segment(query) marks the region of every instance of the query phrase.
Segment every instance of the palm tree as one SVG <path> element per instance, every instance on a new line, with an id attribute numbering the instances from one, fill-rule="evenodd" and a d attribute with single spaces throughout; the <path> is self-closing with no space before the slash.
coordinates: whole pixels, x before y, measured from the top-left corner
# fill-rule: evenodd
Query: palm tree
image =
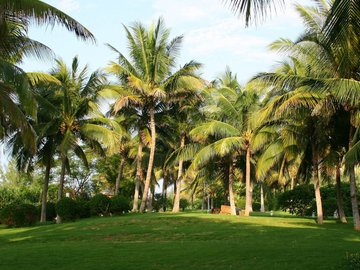
<path id="1" fill-rule="evenodd" d="M 288 51 L 293 59 L 302 59 L 304 66 L 311 67 L 311 73 L 301 75 L 298 73 L 289 74 L 285 76 L 272 74 L 268 76 L 273 82 L 275 81 L 285 87 L 296 84 L 299 87 L 306 87 L 314 93 L 323 95 L 326 94 L 326 99 L 317 107 L 322 108 L 329 107 L 325 110 L 331 113 L 331 108 L 339 108 L 344 111 L 350 116 L 344 119 L 349 119 L 349 141 L 347 147 L 349 152 L 345 156 L 345 161 L 348 168 L 350 180 L 352 204 L 355 230 L 360 230 L 360 220 L 356 195 L 356 186 L 354 172 L 354 167 L 358 161 L 352 153 L 356 152 L 353 138 L 357 126 L 356 121 L 350 120 L 356 118 L 355 116 L 358 110 L 359 90 L 359 85 L 358 68 L 360 61 L 359 55 L 355 49 L 357 45 L 353 47 L 346 46 L 340 41 L 329 44 L 327 36 L 322 31 L 332 9 L 328 8 L 324 5 L 319 4 L 317 9 L 306 10 L 306 8 L 298 7 L 307 26 L 307 33 L 301 37 L 297 43 L 286 42 L 285 50 Z M 339 104 L 334 106 L 322 106 L 328 104 Z M 278 48 L 284 51 L 284 44 Z M 352 37 L 349 36 L 349 41 Z"/>
<path id="2" fill-rule="evenodd" d="M 149 118 L 149 127 L 151 132 L 150 153 L 140 211 L 144 211 L 149 190 L 154 161 L 156 145 L 156 136 L 155 113 L 162 109 L 162 102 L 176 99 L 183 96 L 189 90 L 194 89 L 194 84 L 199 80 L 195 72 L 200 68 L 200 64 L 193 61 L 186 64 L 177 71 L 173 71 L 178 50 L 179 51 L 182 40 L 182 36 L 177 37 L 169 42 L 169 30 L 165 28 L 163 20 L 159 19 L 155 25 L 154 23 L 148 31 L 141 23 L 135 23 L 131 28 L 124 27 L 126 32 L 130 50 L 130 61 L 121 53 L 115 50 L 119 54 L 118 63 L 112 62 L 108 67 L 109 72 L 118 76 L 123 88 L 123 94 L 116 101 L 114 108 L 117 111 L 127 106 L 133 106 L 139 108 L 145 108 Z"/>
<path id="3" fill-rule="evenodd" d="M 87 66 L 79 71 L 79 64 L 76 56 L 72 62 L 72 66 L 70 70 L 61 60 L 57 60 L 57 66 L 51 71 L 51 75 L 58 83 L 41 83 L 36 86 L 34 90 L 34 95 L 39 105 L 38 116 L 38 122 L 33 124 L 38 136 L 38 146 L 39 150 L 36 158 L 43 160 L 43 164 L 46 165 L 46 175 L 44 183 L 43 200 L 44 209 L 46 201 L 46 193 L 48 182 L 48 176 L 52 162 L 53 156 L 57 154 L 60 160 L 61 166 L 58 194 L 58 200 L 62 199 L 65 175 L 70 163 L 69 155 L 71 151 L 81 159 L 87 167 L 87 158 L 82 148 L 86 144 L 98 152 L 103 154 L 103 146 L 108 147 L 110 151 L 115 152 L 119 146 L 115 143 L 120 141 L 123 134 L 122 129 L 117 122 L 106 118 L 99 112 L 96 103 L 97 93 L 104 87 L 105 77 L 99 71 L 95 71 L 88 78 L 87 71 Z M 56 221 L 61 222 L 60 217 Z"/>
<path id="4" fill-rule="evenodd" d="M 202 110 L 208 117 L 206 122 L 199 125 L 190 132 L 190 136 L 196 141 L 208 143 L 195 155 L 190 169 L 200 168 L 213 158 L 218 157 L 226 158 L 228 160 L 229 172 L 229 189 L 230 203 L 232 214 L 235 214 L 235 207 L 233 189 L 233 173 L 236 162 L 242 151 L 245 151 L 246 161 L 246 216 L 252 211 L 250 172 L 251 146 L 251 138 L 252 134 L 251 123 L 249 119 L 250 112 L 253 111 L 257 104 L 257 96 L 252 90 L 242 90 L 235 77 L 228 68 L 223 77 L 219 79 L 220 84 L 219 88 L 212 89 L 208 89 L 204 91 L 207 101 L 206 105 Z"/>
<path id="5" fill-rule="evenodd" d="M 0 90 L 1 99 L 0 106 L 1 127 L 0 138 L 4 139 L 15 130 L 20 129 L 23 140 L 23 142 L 33 153 L 35 150 L 35 134 L 31 126 L 29 125 L 27 117 L 36 118 L 36 105 L 29 89 L 30 85 L 28 77 L 18 66 L 24 56 L 35 56 L 39 58 L 51 55 L 51 50 L 44 45 L 27 37 L 28 28 L 31 21 L 39 24 L 62 25 L 82 39 L 95 41 L 94 36 L 85 27 L 69 16 L 57 9 L 39 0 L 21 0 L 17 1 L 7 0 L 2 0 L 0 3 Z M 13 96 L 18 98 L 18 103 L 14 102 Z"/>
<path id="6" fill-rule="evenodd" d="M 24 22 L 27 28 L 29 22 L 34 22 L 38 24 L 54 25 L 57 24 L 61 25 L 65 27 L 70 31 L 75 33 L 76 35 L 84 40 L 90 40 L 95 41 L 95 39 L 91 32 L 78 22 L 63 12 L 50 5 L 39 0 L 19 0 L 15 1 L 9 0 L 1 0 L 0 3 L 1 16 L 0 17 L 0 28 L 1 38 L 7 32 L 9 24 L 16 22 Z"/>

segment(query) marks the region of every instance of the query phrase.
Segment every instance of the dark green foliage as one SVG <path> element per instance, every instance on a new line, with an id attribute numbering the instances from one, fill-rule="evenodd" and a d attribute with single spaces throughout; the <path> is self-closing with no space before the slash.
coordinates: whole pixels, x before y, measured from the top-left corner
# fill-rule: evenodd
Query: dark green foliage
<path id="1" fill-rule="evenodd" d="M 55 219 L 56 215 L 56 204 L 52 202 L 47 202 L 46 207 L 46 220 L 49 221 L 53 221 Z M 40 204 L 38 208 L 39 214 L 40 217 L 41 206 Z"/>
<path id="2" fill-rule="evenodd" d="M 0 217 L 1 223 L 5 224 L 10 227 L 15 227 L 30 226 L 36 223 L 37 217 L 38 219 L 37 211 L 36 207 L 32 205 L 28 204 L 20 203 L 12 203 L 1 209 L 0 213 Z"/>
<path id="3" fill-rule="evenodd" d="M 284 211 L 288 211 L 293 214 L 300 215 L 306 215 L 310 216 L 314 212 L 316 212 L 316 204 L 314 196 L 314 190 L 312 185 L 299 185 L 292 190 L 281 193 L 278 197 L 278 203 L 280 208 Z M 336 187 L 332 185 L 320 188 L 321 192 L 322 202 L 324 216 L 332 217 L 337 209 L 337 200 Z M 350 188 L 348 183 L 342 183 L 341 187 L 343 198 L 343 205 L 344 211 L 346 216 L 352 216 L 351 200 L 350 195 Z"/>
<path id="4" fill-rule="evenodd" d="M 345 265 L 346 269 L 357 270 L 359 270 L 360 268 L 360 253 L 347 253 L 346 256 L 345 261 Z"/>
<path id="5" fill-rule="evenodd" d="M 91 216 L 90 205 L 90 201 L 82 198 L 77 198 L 76 202 L 77 206 L 77 214 L 79 218 L 87 218 Z"/>
<path id="6" fill-rule="evenodd" d="M 253 211 L 260 211 L 261 207 L 261 204 L 258 202 L 253 202 L 252 205 Z"/>
<path id="7" fill-rule="evenodd" d="M 17 201 L 17 197 L 16 193 L 14 189 L 2 188 L 0 188 L 0 209 L 1 209 L 5 207 L 9 204 L 11 204 Z"/>
<path id="8" fill-rule="evenodd" d="M 101 194 L 96 194 L 90 201 L 90 206 L 91 214 L 94 215 L 108 215 L 109 213 L 109 209 L 111 202 L 110 198 L 108 196 Z"/>
<path id="9" fill-rule="evenodd" d="M 19 188 L 1 187 L 0 190 L 0 209 L 6 206 L 7 205 L 14 203 L 21 203 L 34 204 L 38 203 L 41 195 L 40 189 L 24 187 L 20 189 Z"/>
<path id="10" fill-rule="evenodd" d="M 182 209 L 182 211 L 186 211 L 185 210 L 189 205 L 189 203 L 187 199 L 183 198 L 181 198 L 180 201 L 180 209 Z"/>
<path id="11" fill-rule="evenodd" d="M 322 202 L 323 206 L 324 216 L 328 216 L 329 217 L 334 215 L 334 213 L 337 209 L 337 200 L 336 187 L 332 185 L 328 185 L 330 186 L 322 187 L 321 190 Z M 344 211 L 346 216 L 352 216 L 352 211 L 350 193 L 350 187 L 348 183 L 342 183 L 341 187 L 343 199 L 343 205 Z M 317 203 L 313 202 L 312 206 L 308 213 L 313 212 L 311 211 L 316 211 L 316 204 Z"/>
<path id="12" fill-rule="evenodd" d="M 158 193 L 154 195 L 153 205 L 153 209 L 158 212 L 158 211 L 163 210 L 163 206 L 165 198 L 163 198 L 162 194 Z"/>
<path id="13" fill-rule="evenodd" d="M 314 199 L 314 191 L 312 185 L 300 185 L 291 190 L 287 191 L 279 195 L 278 200 L 279 207 L 284 211 L 288 211 L 292 214 L 304 216 L 307 212 L 312 206 L 312 203 Z"/>
<path id="14" fill-rule="evenodd" d="M 130 199 L 125 197 L 121 195 L 118 195 L 111 198 L 110 211 L 113 214 L 120 214 L 127 213 L 130 209 Z"/>
<path id="15" fill-rule="evenodd" d="M 64 197 L 66 198 L 63 198 L 56 203 L 56 211 L 63 221 L 75 221 L 78 216 L 77 211 L 78 213 L 78 209 L 76 201 L 70 198 Z"/>

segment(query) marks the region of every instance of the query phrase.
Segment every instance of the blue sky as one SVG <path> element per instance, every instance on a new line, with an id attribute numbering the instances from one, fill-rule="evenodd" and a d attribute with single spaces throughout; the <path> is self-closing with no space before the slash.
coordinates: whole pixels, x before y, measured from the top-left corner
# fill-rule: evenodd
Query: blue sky
<path id="1" fill-rule="evenodd" d="M 148 26 L 161 15 L 165 20 L 167 27 L 171 28 L 172 37 L 183 34 L 185 38 L 179 61 L 179 66 L 193 59 L 204 64 L 202 72 L 206 80 L 211 80 L 224 71 L 227 64 L 237 74 L 240 81 L 244 83 L 258 72 L 269 70 L 280 58 L 277 54 L 267 51 L 267 45 L 271 42 L 280 37 L 296 38 L 303 29 L 301 21 L 295 11 L 293 5 L 296 1 L 285 1 L 292 3 L 281 9 L 264 23 L 246 28 L 243 20 L 234 15 L 225 5 L 223 0 L 120 0 L 44 0 L 48 3 L 63 10 L 83 24 L 94 34 L 97 39 L 96 45 L 80 41 L 74 35 L 59 27 L 51 28 L 32 26 L 29 33 L 31 37 L 44 43 L 54 50 L 57 56 L 69 63 L 75 55 L 79 56 L 81 63 L 88 64 L 92 70 L 105 66 L 110 61 L 115 59 L 116 55 L 109 50 L 104 44 L 108 42 L 126 55 L 126 39 L 122 24 L 129 25 L 135 21 L 141 21 Z M 32 59 L 27 59 L 22 66 L 27 71 L 48 71 L 54 63 L 50 61 L 44 62 Z M 301 1 L 302 4 L 311 2 L 307 1 Z"/>

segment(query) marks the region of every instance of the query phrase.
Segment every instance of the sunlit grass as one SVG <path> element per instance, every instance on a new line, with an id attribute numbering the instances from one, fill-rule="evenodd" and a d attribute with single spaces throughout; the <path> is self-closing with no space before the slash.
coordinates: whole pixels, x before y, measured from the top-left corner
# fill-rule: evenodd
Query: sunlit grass
<path id="1" fill-rule="evenodd" d="M 353 231 L 351 224 L 343 225 L 333 220 L 327 221 L 321 226 L 317 225 L 313 219 L 303 218 L 259 216 L 245 217 L 236 217 L 224 215 L 213 215 L 195 212 L 179 214 L 131 214 L 119 217 L 96 218 L 58 225 L 45 225 L 36 227 L 12 229 L 0 228 L 0 269 L 138 269 L 142 268 L 151 269 L 341 269 L 347 252 L 352 253 L 360 250 L 360 233 Z"/>

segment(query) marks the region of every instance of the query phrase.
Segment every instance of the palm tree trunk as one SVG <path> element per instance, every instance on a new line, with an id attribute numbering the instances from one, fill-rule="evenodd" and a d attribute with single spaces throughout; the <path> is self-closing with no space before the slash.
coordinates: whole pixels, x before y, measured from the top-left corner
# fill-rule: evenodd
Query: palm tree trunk
<path id="1" fill-rule="evenodd" d="M 140 212 L 144 212 L 148 195 L 150 184 L 152 173 L 155 154 L 156 140 L 156 132 L 155 121 L 154 108 L 150 108 L 150 125 L 151 133 L 150 152 L 149 159 L 146 177 L 145 181 L 145 185 L 144 189 L 140 208 Z"/>
<path id="2" fill-rule="evenodd" d="M 66 156 L 62 158 L 61 171 L 60 179 L 59 183 L 58 196 L 58 201 L 60 201 L 63 196 L 63 192 L 65 176 L 66 168 L 66 162 L 67 158 Z M 56 218 L 56 223 L 58 224 L 62 223 L 61 217 L 58 214 Z"/>
<path id="3" fill-rule="evenodd" d="M 120 162 L 118 174 L 116 179 L 115 190 L 115 195 L 118 195 L 119 193 L 120 186 L 120 182 L 122 177 L 124 165 L 125 165 L 125 159 L 123 158 L 122 157 Z"/>
<path id="4" fill-rule="evenodd" d="M 231 212 L 231 215 L 236 215 L 236 211 L 234 195 L 233 187 L 234 177 L 233 169 L 234 167 L 235 159 L 234 157 L 231 161 L 230 159 L 229 170 L 229 177 L 228 175 L 229 183 L 229 196 Z"/>
<path id="5" fill-rule="evenodd" d="M 351 165 L 349 168 L 350 191 L 352 207 L 353 219 L 354 225 L 354 229 L 358 231 L 360 231 L 360 220 L 358 204 L 357 195 L 357 189 L 356 185 L 355 172 L 354 165 Z"/>
<path id="6" fill-rule="evenodd" d="M 58 192 L 58 202 L 63 196 L 63 192 L 65 176 L 66 168 L 66 162 L 67 158 L 66 157 L 62 157 L 61 170 L 59 185 Z"/>
<path id="7" fill-rule="evenodd" d="M 207 199 L 207 210 L 209 214 L 210 212 L 210 195 L 208 192 Z"/>
<path id="8" fill-rule="evenodd" d="M 358 231 L 360 230 L 360 220 L 358 204 L 357 195 L 357 191 L 355 173 L 355 165 L 350 165 L 348 169 L 349 169 L 350 192 L 352 207 L 353 221 L 354 225 L 354 229 Z M 353 144 L 352 144 L 354 133 L 354 128 L 351 124 L 350 126 L 349 139 L 349 149 L 351 148 Z"/>
<path id="9" fill-rule="evenodd" d="M 153 209 L 153 204 L 154 192 L 154 188 L 153 185 L 150 189 L 150 194 L 148 198 L 147 209 L 148 212 L 151 213 Z"/>
<path id="10" fill-rule="evenodd" d="M 49 181 L 50 177 L 51 163 L 51 159 L 50 157 L 46 165 L 45 176 L 44 181 L 42 194 L 41 211 L 41 216 L 40 221 L 41 223 L 46 222 L 46 211 L 47 197 Z"/>
<path id="11" fill-rule="evenodd" d="M 252 200 L 251 191 L 250 172 L 250 161 L 251 153 L 250 148 L 251 147 L 247 146 L 246 153 L 246 199 L 245 212 L 245 216 L 249 216 L 249 215 L 252 210 Z"/>
<path id="12" fill-rule="evenodd" d="M 172 212 L 176 213 L 179 212 L 180 199 L 180 195 L 182 178 L 183 165 L 183 161 L 181 158 L 179 161 L 178 174 L 178 176 L 176 182 L 176 191 L 175 195 L 173 208 Z M 185 145 L 186 132 L 182 132 L 180 142 L 180 146 L 182 149 Z"/>
<path id="13" fill-rule="evenodd" d="M 205 210 L 205 181 L 203 185 L 202 200 L 202 208 L 200 209 Z"/>
<path id="14" fill-rule="evenodd" d="M 163 212 L 166 212 L 166 208 L 167 196 L 167 174 L 165 170 L 163 179 L 162 194 L 162 206 Z"/>
<path id="15" fill-rule="evenodd" d="M 317 223 L 319 224 L 323 224 L 323 213 L 321 196 L 320 187 L 319 177 L 318 162 L 317 152 L 315 146 L 315 144 L 313 144 L 312 147 L 312 154 L 313 158 L 312 162 L 313 168 L 313 179 L 314 183 L 315 195 L 317 210 Z"/>
<path id="16" fill-rule="evenodd" d="M 142 179 L 142 150 L 143 146 L 140 140 L 138 147 L 137 159 L 137 163 L 136 178 L 134 197 L 133 202 L 132 212 L 136 212 L 138 211 L 138 204 L 139 194 L 140 182 Z"/>
<path id="17" fill-rule="evenodd" d="M 293 177 L 291 177 L 291 185 L 290 189 L 293 190 L 295 185 L 295 178 Z"/>
<path id="18" fill-rule="evenodd" d="M 261 201 L 261 205 L 260 212 L 264 213 L 265 211 L 264 198 L 263 183 L 260 183 L 260 192 L 261 198 L 260 196 Z"/>
<path id="19" fill-rule="evenodd" d="M 341 176 L 340 165 L 339 162 L 336 166 L 336 182 L 337 198 L 338 210 L 339 214 L 339 218 L 342 223 L 347 223 L 347 222 L 343 207 L 343 200 L 341 186 Z"/>

